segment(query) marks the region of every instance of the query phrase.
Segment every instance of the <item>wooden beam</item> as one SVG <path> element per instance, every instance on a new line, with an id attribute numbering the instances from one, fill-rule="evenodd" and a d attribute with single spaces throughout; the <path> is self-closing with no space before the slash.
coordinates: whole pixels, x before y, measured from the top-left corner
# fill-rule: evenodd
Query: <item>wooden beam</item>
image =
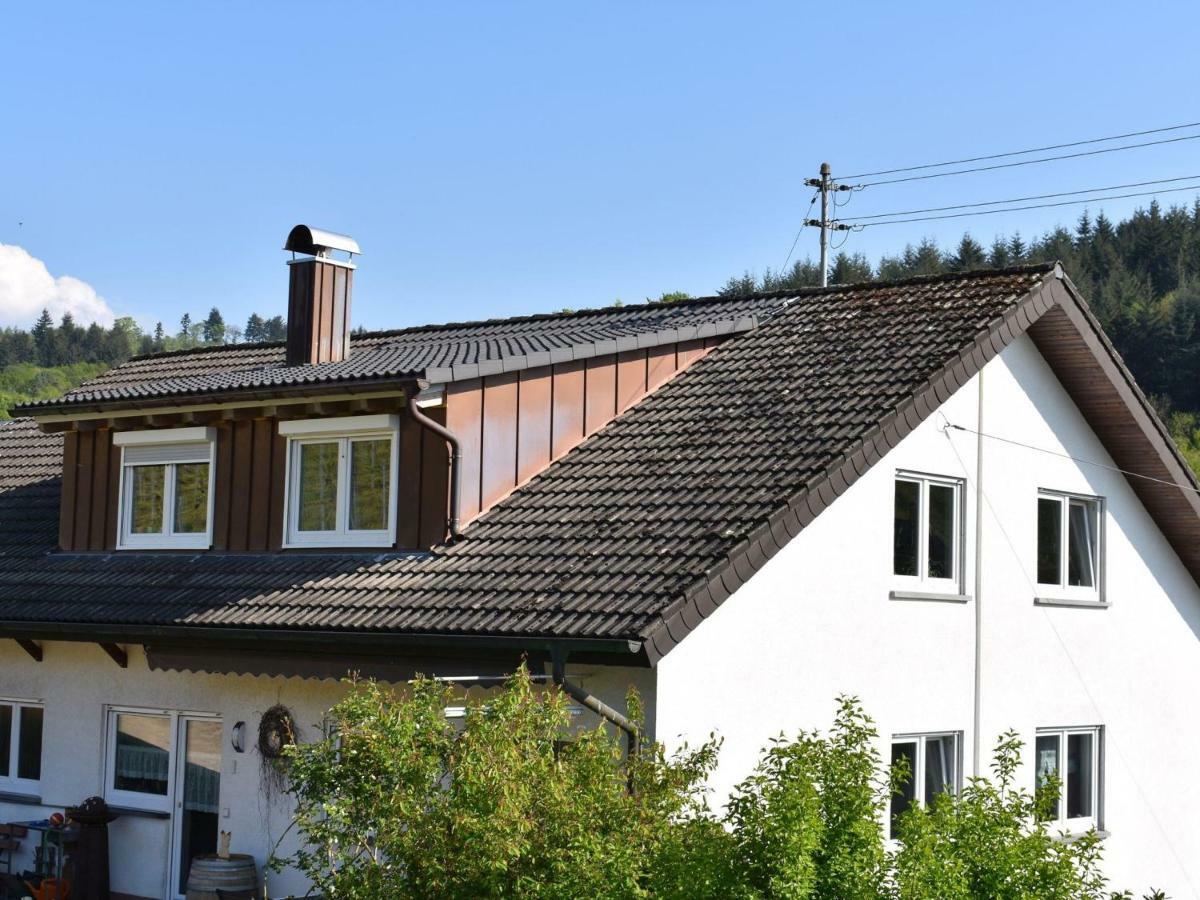
<path id="1" fill-rule="evenodd" d="M 62 433 L 74 430 L 75 422 L 69 421 L 60 421 L 54 422 L 38 423 L 40 430 L 47 434 Z"/>
<path id="2" fill-rule="evenodd" d="M 126 651 L 118 645 L 113 643 L 100 643 L 99 645 L 121 669 L 128 668 L 128 656 Z"/>
<path id="3" fill-rule="evenodd" d="M 17 638 L 16 641 L 36 662 L 43 662 L 43 650 L 40 644 L 33 640 L 21 638 Z"/>

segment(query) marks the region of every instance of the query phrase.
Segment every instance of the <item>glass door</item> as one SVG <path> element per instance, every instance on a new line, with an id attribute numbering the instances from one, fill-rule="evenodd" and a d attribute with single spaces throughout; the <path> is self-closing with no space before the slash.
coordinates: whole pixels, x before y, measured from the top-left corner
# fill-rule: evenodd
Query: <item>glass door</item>
<path id="1" fill-rule="evenodd" d="M 197 856 L 215 853 L 218 845 L 221 756 L 223 728 L 219 718 L 180 715 L 178 719 L 178 746 L 183 752 L 177 754 L 173 818 L 172 896 L 184 898 L 192 860 Z"/>

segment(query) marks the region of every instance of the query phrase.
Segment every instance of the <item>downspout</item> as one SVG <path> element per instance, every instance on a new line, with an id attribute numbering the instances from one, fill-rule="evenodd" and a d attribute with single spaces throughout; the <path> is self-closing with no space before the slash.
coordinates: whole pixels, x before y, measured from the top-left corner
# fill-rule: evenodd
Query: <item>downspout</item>
<path id="1" fill-rule="evenodd" d="M 974 581 L 974 670 L 973 723 L 973 773 L 975 777 L 981 777 L 982 701 L 982 646 L 983 630 L 982 589 L 983 585 L 982 568 L 982 557 L 983 515 L 985 498 L 983 486 L 984 372 L 982 367 L 978 373 L 978 398 L 976 436 L 977 448 L 976 471 Z"/>
<path id="2" fill-rule="evenodd" d="M 552 681 L 572 698 L 607 721 L 615 725 L 626 734 L 627 751 L 630 758 L 636 756 L 640 749 L 641 735 L 639 727 L 627 717 L 577 685 L 567 680 L 565 675 L 566 651 L 557 643 L 552 649 Z"/>
<path id="3" fill-rule="evenodd" d="M 460 536 L 460 509 L 462 453 L 458 438 L 449 430 L 423 413 L 416 402 L 417 391 L 406 391 L 406 403 L 410 416 L 421 427 L 431 431 L 446 441 L 450 449 L 450 490 L 448 528 L 451 540 L 457 540 Z"/>

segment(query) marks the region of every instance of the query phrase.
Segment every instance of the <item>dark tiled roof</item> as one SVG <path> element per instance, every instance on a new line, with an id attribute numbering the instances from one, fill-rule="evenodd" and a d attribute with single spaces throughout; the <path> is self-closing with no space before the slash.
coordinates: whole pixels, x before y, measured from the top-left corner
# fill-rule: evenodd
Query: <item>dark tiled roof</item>
<path id="1" fill-rule="evenodd" d="M 1043 267 L 802 292 L 793 296 L 762 298 L 783 309 L 759 327 L 722 345 L 590 438 L 475 522 L 460 542 L 425 556 L 210 555 L 45 555 L 37 559 L 0 557 L 0 620 L 219 626 L 649 640 L 669 648 L 659 634 L 695 607 L 680 603 L 721 573 L 765 529 L 777 525 L 807 490 L 826 496 L 827 474 L 856 456 L 885 423 L 910 409 L 914 397 L 987 338 L 1020 333 L 1006 330 L 1053 273 Z M 43 465 L 45 483 L 55 476 Z M 12 433 L 29 434 L 23 423 Z"/>
<path id="2" fill-rule="evenodd" d="M 105 407 L 232 393 L 417 378 L 437 383 L 701 337 L 745 331 L 778 302 L 776 298 L 767 296 L 745 299 L 704 298 L 670 303 L 653 303 L 470 323 L 429 326 L 351 336 L 351 353 L 344 362 L 286 367 L 283 343 L 207 348 L 133 358 L 57 399 L 24 405 L 20 410 L 39 414 L 88 406 Z"/>

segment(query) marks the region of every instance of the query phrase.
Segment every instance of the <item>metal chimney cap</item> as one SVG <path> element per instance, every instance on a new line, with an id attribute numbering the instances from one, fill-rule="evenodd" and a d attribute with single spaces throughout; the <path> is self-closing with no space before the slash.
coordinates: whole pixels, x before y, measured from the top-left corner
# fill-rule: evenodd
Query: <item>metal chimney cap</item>
<path id="1" fill-rule="evenodd" d="M 318 256 L 327 256 L 329 250 L 337 250 L 346 252 L 352 255 L 362 255 L 357 241 L 348 236 L 301 224 L 295 226 L 290 232 L 283 249 L 290 251 Z"/>

